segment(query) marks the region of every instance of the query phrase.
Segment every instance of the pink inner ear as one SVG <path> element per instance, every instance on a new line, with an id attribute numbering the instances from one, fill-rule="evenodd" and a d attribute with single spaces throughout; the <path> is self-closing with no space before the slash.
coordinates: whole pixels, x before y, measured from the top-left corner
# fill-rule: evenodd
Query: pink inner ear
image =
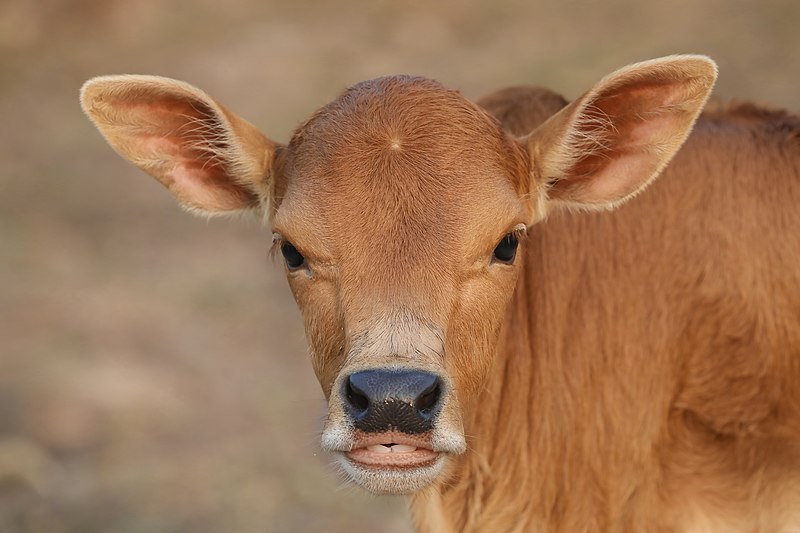
<path id="1" fill-rule="evenodd" d="M 125 123 L 135 125 L 127 128 L 128 148 L 140 163 L 150 171 L 184 204 L 206 211 L 230 211 L 257 206 L 259 202 L 257 194 L 236 182 L 231 170 L 231 163 L 227 159 L 228 146 L 224 140 L 226 132 L 212 110 L 200 102 L 193 102 L 170 97 L 164 97 L 157 100 L 126 102 L 116 108 L 126 114 Z"/>
<path id="2" fill-rule="evenodd" d="M 214 164 L 207 166 L 202 165 L 196 160 L 184 159 L 177 162 L 172 173 L 174 180 L 174 193 L 189 203 L 206 210 L 215 211 L 228 211 L 254 207 L 259 204 L 259 199 L 255 194 L 240 186 L 230 181 L 226 173 L 220 171 L 220 167 Z"/>
<path id="3" fill-rule="evenodd" d="M 594 203 L 606 204 L 615 202 L 622 198 L 634 193 L 642 186 L 641 175 L 651 175 L 658 169 L 651 154 L 639 153 L 613 159 L 604 165 L 595 179 L 587 180 L 584 189 L 580 192 Z"/>
<path id="4" fill-rule="evenodd" d="M 687 91 L 686 80 L 676 81 L 671 79 L 665 82 L 649 80 L 617 87 L 593 99 L 574 123 L 579 155 L 566 172 L 550 189 L 550 198 L 583 203 L 604 204 L 616 202 L 635 192 L 649 181 L 658 170 L 675 136 L 685 131 L 687 111 L 682 104 L 693 96 Z"/>

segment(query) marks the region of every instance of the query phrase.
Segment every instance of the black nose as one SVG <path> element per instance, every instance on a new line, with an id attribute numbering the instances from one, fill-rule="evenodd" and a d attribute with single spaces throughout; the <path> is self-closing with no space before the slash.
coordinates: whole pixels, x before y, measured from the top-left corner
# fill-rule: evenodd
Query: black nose
<path id="1" fill-rule="evenodd" d="M 428 372 L 414 371 L 367 370 L 352 374 L 344 381 L 345 408 L 353 421 L 355 428 L 367 432 L 381 432 L 393 430 L 411 434 L 423 433 L 432 429 L 434 420 L 439 411 L 442 392 L 442 383 L 439 377 Z"/>

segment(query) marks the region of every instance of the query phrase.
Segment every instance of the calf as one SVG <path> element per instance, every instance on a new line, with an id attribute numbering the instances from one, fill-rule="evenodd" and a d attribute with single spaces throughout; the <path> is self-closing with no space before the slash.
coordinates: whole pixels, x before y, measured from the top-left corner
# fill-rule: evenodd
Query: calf
<path id="1" fill-rule="evenodd" d="M 314 369 L 330 406 L 321 445 L 334 454 L 352 481 L 375 493 L 410 494 L 412 517 L 420 531 L 776 531 L 800 526 L 800 213 L 800 119 L 748 106 L 714 109 L 700 118 L 694 134 L 666 172 L 642 197 L 610 213 L 650 184 L 684 143 L 714 84 L 716 65 L 702 56 L 674 56 L 623 67 L 571 104 L 545 90 L 519 88 L 498 92 L 476 105 L 430 80 L 396 75 L 357 84 L 301 124 L 287 145 L 277 144 L 200 90 L 181 82 L 150 76 L 114 76 L 91 79 L 82 90 L 82 106 L 115 150 L 163 183 L 186 209 L 206 215 L 258 210 L 267 219 L 305 323 Z"/>

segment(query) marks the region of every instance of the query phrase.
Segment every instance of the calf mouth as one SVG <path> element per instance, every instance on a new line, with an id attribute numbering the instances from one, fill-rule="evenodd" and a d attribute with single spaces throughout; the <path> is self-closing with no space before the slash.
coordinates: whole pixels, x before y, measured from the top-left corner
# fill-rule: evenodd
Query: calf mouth
<path id="1" fill-rule="evenodd" d="M 349 480 L 370 492 L 377 494 L 411 494 L 423 489 L 433 483 L 443 471 L 449 457 L 463 453 L 463 445 L 452 445 L 464 439 L 444 439 L 434 438 L 434 432 L 416 435 L 393 431 L 377 433 L 366 433 L 355 431 L 349 435 L 348 442 L 334 448 L 327 446 L 329 450 L 335 453 L 337 462 Z"/>
<path id="2" fill-rule="evenodd" d="M 345 453 L 346 458 L 364 468 L 377 469 L 411 469 L 430 466 L 438 459 L 442 452 L 434 451 L 430 438 L 416 436 L 395 432 L 387 432 L 379 434 L 370 434 L 357 437 L 351 450 Z"/>

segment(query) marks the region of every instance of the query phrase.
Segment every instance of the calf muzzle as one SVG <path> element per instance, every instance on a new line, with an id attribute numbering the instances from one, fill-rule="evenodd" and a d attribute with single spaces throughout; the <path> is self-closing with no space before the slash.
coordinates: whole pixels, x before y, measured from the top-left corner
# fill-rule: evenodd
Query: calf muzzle
<path id="1" fill-rule="evenodd" d="M 352 422 L 355 429 L 368 433 L 395 431 L 408 434 L 419 434 L 431 431 L 441 407 L 443 394 L 443 382 L 437 375 L 427 372 L 413 370 L 407 371 L 373 369 L 356 372 L 344 380 L 343 392 L 345 409 Z"/>

